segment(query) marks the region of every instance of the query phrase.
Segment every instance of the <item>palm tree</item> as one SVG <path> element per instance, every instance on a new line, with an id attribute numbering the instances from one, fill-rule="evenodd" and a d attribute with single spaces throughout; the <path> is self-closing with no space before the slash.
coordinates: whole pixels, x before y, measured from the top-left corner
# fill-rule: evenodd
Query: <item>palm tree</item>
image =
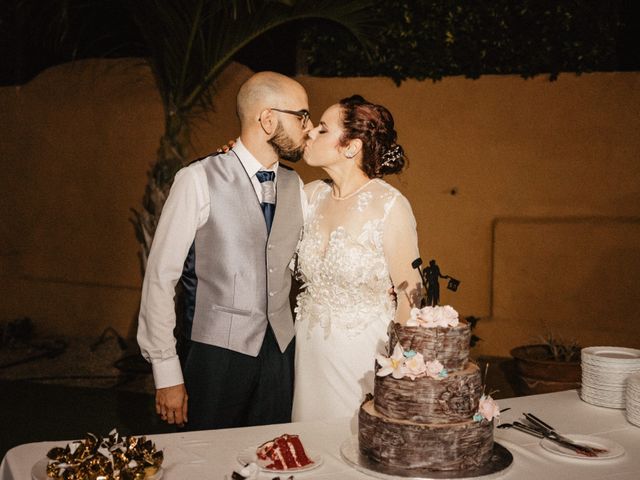
<path id="1" fill-rule="evenodd" d="M 149 50 L 149 61 L 164 107 L 165 127 L 157 154 L 157 160 L 148 173 L 148 180 L 141 210 L 134 210 L 132 219 L 140 246 L 140 258 L 144 269 L 159 216 L 175 174 L 186 162 L 186 148 L 189 144 L 189 129 L 194 118 L 212 108 L 213 83 L 233 58 L 242 48 L 265 32 L 288 22 L 317 18 L 333 21 L 346 27 L 363 45 L 367 44 L 367 29 L 371 24 L 367 14 L 368 1 L 357 1 L 235 1 L 193 0 L 189 2 L 158 0 L 131 1 L 135 21 Z"/>
<path id="2" fill-rule="evenodd" d="M 240 50 L 262 34 L 285 23 L 310 19 L 320 19 L 335 22 L 347 29 L 366 50 L 373 35 L 369 33 L 374 25 L 369 8 L 375 2 L 368 0 L 140 0 L 118 2 L 111 0 L 53 0 L 43 3 L 38 0 L 17 0 L 24 20 L 29 19 L 31 34 L 42 36 L 43 40 L 65 48 L 75 57 L 84 39 L 73 39 L 70 32 L 82 34 L 87 28 L 86 16 L 98 17 L 100 9 L 113 13 L 114 9 L 123 8 L 136 27 L 143 44 L 141 51 L 145 52 L 163 104 L 164 116 L 164 131 L 161 137 L 156 160 L 149 172 L 141 209 L 132 209 L 133 215 L 132 221 L 140 247 L 141 267 L 145 270 L 149 251 L 160 214 L 175 174 L 187 162 L 187 149 L 190 144 L 190 127 L 195 118 L 212 108 L 215 81 Z M 104 52 L 105 56 L 113 56 L 114 52 Z"/>

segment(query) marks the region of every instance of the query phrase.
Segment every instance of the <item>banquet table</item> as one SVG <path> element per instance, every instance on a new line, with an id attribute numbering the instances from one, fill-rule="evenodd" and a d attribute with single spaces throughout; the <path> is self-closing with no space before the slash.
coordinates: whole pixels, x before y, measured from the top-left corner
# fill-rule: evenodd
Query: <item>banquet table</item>
<path id="1" fill-rule="evenodd" d="M 511 422 L 522 417 L 522 412 L 531 412 L 553 426 L 560 432 L 596 436 L 616 442 L 624 448 L 624 454 L 616 458 L 606 459 L 576 459 L 563 456 L 544 450 L 537 438 L 512 429 L 495 429 L 495 440 L 513 454 L 513 464 L 498 477 L 503 479 L 534 480 L 578 479 L 583 480 L 640 480 L 640 429 L 626 421 L 624 410 L 599 407 L 582 402 L 576 389 L 562 392 L 498 400 L 501 409 L 511 408 L 501 414 L 501 422 Z M 355 425 L 346 418 L 322 421 L 306 422 L 195 432 L 163 434 L 149 436 L 164 453 L 163 480 L 203 479 L 230 480 L 232 471 L 240 468 L 237 459 L 238 453 L 284 433 L 299 434 L 309 454 L 322 456 L 322 464 L 311 471 L 295 474 L 295 480 L 316 479 L 324 480 L 333 479 L 366 479 L 372 477 L 355 469 L 341 458 L 340 446 L 355 433 Z M 46 451 L 55 446 L 64 446 L 69 441 L 57 440 L 20 445 L 8 451 L 0 466 L 0 480 L 31 480 L 31 471 L 34 464 L 45 457 Z M 278 475 L 264 473 L 259 480 L 270 480 Z M 280 475 L 281 480 L 287 479 L 288 475 Z"/>

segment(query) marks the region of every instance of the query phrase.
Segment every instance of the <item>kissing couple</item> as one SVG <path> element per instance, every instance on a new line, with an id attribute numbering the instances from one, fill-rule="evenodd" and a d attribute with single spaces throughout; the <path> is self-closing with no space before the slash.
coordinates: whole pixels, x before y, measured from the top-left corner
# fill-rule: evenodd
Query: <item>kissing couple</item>
<path id="1" fill-rule="evenodd" d="M 382 177 L 401 172 L 407 160 L 398 142 L 393 117 L 384 106 L 372 103 L 355 94 L 327 108 L 315 127 L 310 118 L 307 92 L 296 80 L 273 72 L 259 72 L 242 84 L 237 96 L 237 110 L 242 132 L 229 151 L 197 160 L 177 173 L 154 236 L 143 284 L 137 338 L 143 357 L 151 363 L 156 389 L 156 410 L 163 420 L 191 431 L 355 416 L 365 394 L 373 390 L 373 358 L 385 342 L 389 321 L 406 322 L 421 293 L 421 277 L 411 264 L 419 256 L 415 218 L 408 200 Z M 184 332 L 190 346 L 182 364 L 176 352 L 175 288 L 179 281 L 184 289 Z M 304 184 L 298 175 L 280 161 L 296 162 L 302 159 L 309 165 L 323 169 L 330 179 Z M 302 283 L 295 310 L 295 323 L 289 299 L 293 275 Z"/>

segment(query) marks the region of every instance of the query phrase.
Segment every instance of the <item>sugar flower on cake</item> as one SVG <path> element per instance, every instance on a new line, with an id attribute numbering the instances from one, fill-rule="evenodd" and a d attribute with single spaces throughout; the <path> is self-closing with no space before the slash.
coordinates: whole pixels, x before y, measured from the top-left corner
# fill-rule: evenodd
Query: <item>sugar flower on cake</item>
<path id="1" fill-rule="evenodd" d="M 404 366 L 404 370 L 405 376 L 407 376 L 412 380 L 425 375 L 427 370 L 423 355 L 412 350 L 408 350 L 410 351 L 404 352 L 405 359 Z"/>
<path id="2" fill-rule="evenodd" d="M 408 326 L 419 326 L 425 328 L 448 327 L 455 327 L 459 323 L 457 311 L 450 306 L 443 306 L 425 307 L 421 309 L 415 308 L 411 309 L 410 317 L 406 324 Z"/>
<path id="3" fill-rule="evenodd" d="M 425 326 L 426 321 L 421 315 L 421 309 L 415 308 L 415 307 L 411 309 L 410 316 L 409 320 L 407 321 L 406 326 L 413 326 L 411 327 L 420 326 L 424 326 L 426 329 L 426 324 Z"/>
<path id="4" fill-rule="evenodd" d="M 490 421 L 500 416 L 500 410 L 497 404 L 491 396 L 483 394 L 480 399 L 479 403 L 478 412 L 474 415 L 473 419 L 476 421 L 480 421 L 483 419 Z"/>
<path id="5" fill-rule="evenodd" d="M 426 374 L 430 377 L 436 379 L 440 379 L 444 378 L 448 375 L 447 371 L 444 367 L 441 362 L 436 359 L 432 360 L 433 361 L 426 362 Z"/>
<path id="6" fill-rule="evenodd" d="M 400 343 L 396 343 L 393 353 L 390 357 L 379 354 L 376 357 L 377 362 L 381 367 L 376 374 L 378 376 L 386 376 L 390 374 L 396 379 L 400 379 L 404 377 L 405 370 L 404 367 L 406 359 L 403 349 Z"/>

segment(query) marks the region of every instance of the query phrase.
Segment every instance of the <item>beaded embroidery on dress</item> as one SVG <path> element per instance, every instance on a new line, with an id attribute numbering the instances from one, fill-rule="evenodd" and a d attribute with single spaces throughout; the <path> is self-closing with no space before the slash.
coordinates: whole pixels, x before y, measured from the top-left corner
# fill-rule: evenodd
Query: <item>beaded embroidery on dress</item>
<path id="1" fill-rule="evenodd" d="M 354 418 L 365 395 L 373 391 L 374 367 L 371 358 L 384 349 L 389 322 L 395 318 L 396 306 L 389 292 L 392 285 L 392 272 L 400 280 L 420 283 L 419 279 L 411 278 L 411 262 L 417 255 L 417 238 L 415 220 L 408 201 L 398 190 L 380 179 L 373 179 L 345 198 L 333 198 L 331 185 L 317 181 L 304 188 L 310 200 L 303 234 L 298 246 L 296 275 L 302 283 L 302 290 L 297 299 L 296 320 L 295 382 L 292 421 L 303 421 L 342 417 Z"/>
<path id="2" fill-rule="evenodd" d="M 348 335 L 355 336 L 377 317 L 393 318 L 395 306 L 388 292 L 392 286 L 383 250 L 383 228 L 386 217 L 399 192 L 381 180 L 372 180 L 345 202 L 345 207 L 342 211 L 346 225 L 338 225 L 328 231 L 329 225 L 336 225 L 326 215 L 323 205 L 331 195 L 331 186 L 323 182 L 314 193 L 309 206 L 309 218 L 298 249 L 298 277 L 303 283 L 303 291 L 298 297 L 296 313 L 298 330 L 308 322 L 308 331 L 321 325 L 327 338 L 333 329 L 343 330 Z"/>

